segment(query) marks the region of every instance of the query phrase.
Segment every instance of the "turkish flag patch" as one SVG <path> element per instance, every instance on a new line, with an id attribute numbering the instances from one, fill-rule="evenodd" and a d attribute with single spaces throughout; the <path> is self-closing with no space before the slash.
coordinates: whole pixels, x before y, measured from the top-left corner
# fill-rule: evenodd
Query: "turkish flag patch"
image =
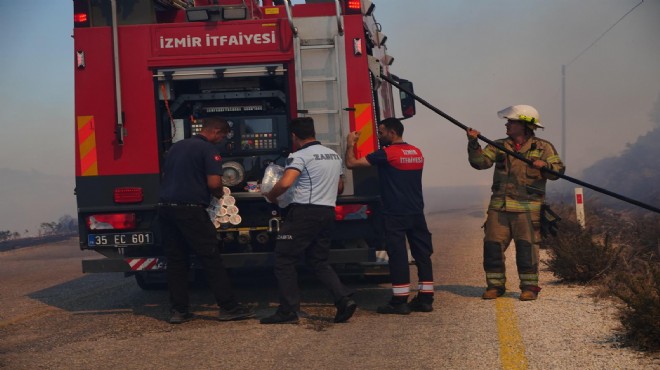
<path id="1" fill-rule="evenodd" d="M 214 158 L 215 161 L 221 161 L 222 159 L 220 155 L 215 155 Z"/>

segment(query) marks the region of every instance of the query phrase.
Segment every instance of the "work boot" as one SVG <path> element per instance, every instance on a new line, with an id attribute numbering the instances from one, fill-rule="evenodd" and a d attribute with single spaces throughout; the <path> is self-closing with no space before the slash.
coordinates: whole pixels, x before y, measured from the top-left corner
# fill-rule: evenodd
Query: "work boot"
<path id="1" fill-rule="evenodd" d="M 339 300 L 336 304 L 337 310 L 334 320 L 335 323 L 341 323 L 345 322 L 351 318 L 355 311 L 357 307 L 357 303 L 350 298 L 350 297 L 346 296 Z"/>
<path id="2" fill-rule="evenodd" d="M 419 294 L 408 303 L 409 307 L 411 311 L 420 312 L 429 312 L 433 311 L 433 298 L 427 298 L 423 297 Z"/>
<path id="3" fill-rule="evenodd" d="M 407 302 L 401 302 L 389 301 L 386 305 L 377 307 L 377 312 L 381 314 L 387 314 L 408 315 L 412 312 Z"/>
<path id="4" fill-rule="evenodd" d="M 261 324 L 292 324 L 298 322 L 298 315 L 294 312 L 284 312 L 279 309 L 272 315 L 264 318 L 263 317 L 260 321 Z"/>
<path id="5" fill-rule="evenodd" d="M 180 324 L 191 320 L 193 316 L 193 314 L 189 312 L 183 312 L 183 313 L 176 310 L 172 310 L 171 315 L 169 321 L 170 324 Z"/>
<path id="6" fill-rule="evenodd" d="M 219 311 L 219 317 L 218 317 L 220 321 L 225 321 L 240 320 L 249 318 L 255 315 L 254 311 L 250 308 L 246 306 L 241 304 L 237 304 L 236 306 L 231 309 L 226 309 L 221 307 Z"/>
<path id="7" fill-rule="evenodd" d="M 497 298 L 498 297 L 502 296 L 505 292 L 505 288 L 501 287 L 489 287 L 482 295 L 482 299 L 488 300 Z"/>
<path id="8" fill-rule="evenodd" d="M 525 286 L 527 287 L 522 287 L 522 290 L 519 299 L 521 301 L 530 301 L 535 300 L 538 298 L 538 294 L 541 289 L 537 286 Z"/>

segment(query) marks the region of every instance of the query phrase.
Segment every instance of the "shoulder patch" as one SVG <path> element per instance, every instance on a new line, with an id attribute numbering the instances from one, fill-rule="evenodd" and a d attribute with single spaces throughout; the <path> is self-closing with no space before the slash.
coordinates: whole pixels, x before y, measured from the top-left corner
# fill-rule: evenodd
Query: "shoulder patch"
<path id="1" fill-rule="evenodd" d="M 222 157 L 220 155 L 216 154 L 213 159 L 216 161 L 221 161 L 222 159 Z"/>
<path id="2" fill-rule="evenodd" d="M 287 158 L 286 161 L 286 165 L 290 165 L 293 161 L 295 159 L 291 158 Z"/>

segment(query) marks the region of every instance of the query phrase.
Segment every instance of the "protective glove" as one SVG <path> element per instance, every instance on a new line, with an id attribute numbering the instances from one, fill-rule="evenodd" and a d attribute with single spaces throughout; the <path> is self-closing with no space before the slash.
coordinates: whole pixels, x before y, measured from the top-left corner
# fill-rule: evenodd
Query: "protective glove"
<path id="1" fill-rule="evenodd" d="M 551 210 L 547 204 L 543 204 L 541 210 L 540 231 L 542 238 L 547 238 L 549 235 L 556 236 L 558 231 L 558 224 L 561 219 L 555 212 Z"/>

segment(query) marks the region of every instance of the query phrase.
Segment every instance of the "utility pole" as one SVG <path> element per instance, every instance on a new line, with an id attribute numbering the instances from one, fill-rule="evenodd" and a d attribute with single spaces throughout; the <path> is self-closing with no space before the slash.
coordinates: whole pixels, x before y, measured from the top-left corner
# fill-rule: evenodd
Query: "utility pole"
<path id="1" fill-rule="evenodd" d="M 566 71 L 566 65 L 562 65 L 561 71 L 562 75 L 561 92 L 561 117 L 562 123 L 561 127 L 562 131 L 561 136 L 561 158 L 564 163 L 566 163 L 566 107 L 565 102 L 566 96 L 565 92 L 566 88 L 565 89 Z"/>

